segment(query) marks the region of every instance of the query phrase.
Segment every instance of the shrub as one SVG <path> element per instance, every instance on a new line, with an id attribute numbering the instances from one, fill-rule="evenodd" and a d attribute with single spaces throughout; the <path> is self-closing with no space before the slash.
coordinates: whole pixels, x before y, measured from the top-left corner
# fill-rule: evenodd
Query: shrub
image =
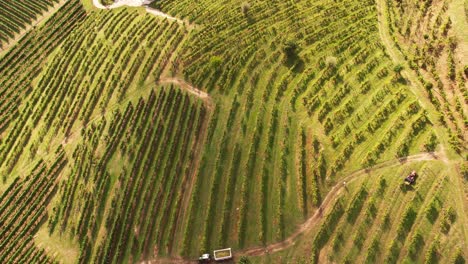
<path id="1" fill-rule="evenodd" d="M 393 71 L 398 75 L 400 75 L 402 70 L 405 68 L 400 64 L 398 64 L 394 66 Z"/>
<path id="2" fill-rule="evenodd" d="M 215 70 L 218 71 L 219 68 L 222 63 L 222 59 L 218 56 L 213 56 L 212 58 L 211 56 L 210 63 L 210 67 Z"/>
<path id="3" fill-rule="evenodd" d="M 247 264 L 251 263 L 249 259 L 245 256 L 242 256 L 239 260 L 239 262 L 237 263 L 242 264 Z"/>
<path id="4" fill-rule="evenodd" d="M 420 232 L 417 232 L 413 237 L 411 240 L 408 250 L 409 254 L 412 259 L 415 259 L 418 255 L 418 253 L 423 245 L 424 245 L 424 239 Z"/>
<path id="5" fill-rule="evenodd" d="M 429 152 L 433 152 L 438 144 L 438 140 L 436 135 L 433 133 L 431 133 L 427 141 L 424 145 L 424 149 Z"/>
<path id="6" fill-rule="evenodd" d="M 329 57 L 326 57 L 325 63 L 327 67 L 331 68 L 335 68 L 337 64 L 338 61 L 336 57 L 332 56 L 327 56 Z"/>
<path id="7" fill-rule="evenodd" d="M 366 199 L 368 194 L 367 190 L 363 187 L 362 187 L 354 197 L 350 203 L 346 211 L 347 215 L 347 220 L 349 223 L 353 223 L 356 219 L 359 214 Z"/>
<path id="8" fill-rule="evenodd" d="M 437 218 L 439 214 L 435 200 L 432 200 L 430 204 L 429 204 L 425 210 L 426 218 L 432 223 L 434 223 Z"/>
<path id="9" fill-rule="evenodd" d="M 399 225 L 397 229 L 397 234 L 399 239 L 403 239 L 405 237 L 412 227 L 416 218 L 417 214 L 415 210 L 411 207 L 408 207 L 404 213 L 400 221 Z"/>
<path id="10" fill-rule="evenodd" d="M 425 255 L 425 261 L 424 263 L 428 264 L 437 263 L 438 261 L 438 242 L 436 239 L 430 246 Z"/>
<path id="11" fill-rule="evenodd" d="M 465 163 L 461 164 L 460 168 L 460 172 L 463 178 L 467 181 L 468 181 L 468 162 L 463 162 Z"/>
<path id="12" fill-rule="evenodd" d="M 243 2 L 241 5 L 241 9 L 242 13 L 246 16 L 247 15 L 249 10 L 250 10 L 250 4 L 247 2 Z"/>
<path id="13" fill-rule="evenodd" d="M 454 255 L 453 256 L 451 261 L 449 262 L 456 264 L 465 264 L 466 262 L 464 258 L 462 250 L 460 248 L 456 248 L 458 249 L 456 250 Z"/>

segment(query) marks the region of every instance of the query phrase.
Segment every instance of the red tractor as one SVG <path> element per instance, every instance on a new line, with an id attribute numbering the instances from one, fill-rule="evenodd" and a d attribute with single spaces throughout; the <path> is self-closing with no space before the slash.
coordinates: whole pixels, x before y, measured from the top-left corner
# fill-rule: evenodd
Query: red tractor
<path id="1" fill-rule="evenodd" d="M 404 183 L 407 185 L 411 185 L 415 184 L 416 180 L 418 176 L 416 172 L 416 171 L 413 170 L 404 180 Z"/>

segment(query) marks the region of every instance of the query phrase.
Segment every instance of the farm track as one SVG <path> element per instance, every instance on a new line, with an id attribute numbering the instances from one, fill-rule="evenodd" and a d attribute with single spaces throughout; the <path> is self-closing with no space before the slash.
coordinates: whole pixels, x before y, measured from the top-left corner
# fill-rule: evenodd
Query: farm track
<path id="1" fill-rule="evenodd" d="M 444 153 L 424 152 L 421 153 L 405 157 L 382 162 L 370 168 L 361 169 L 354 172 L 343 178 L 331 188 L 327 195 L 323 200 L 318 210 L 302 224 L 299 227 L 294 233 L 284 240 L 264 247 L 259 247 L 242 250 L 234 253 L 234 257 L 247 256 L 262 256 L 284 250 L 294 245 L 295 243 L 301 235 L 313 229 L 320 221 L 326 210 L 346 186 L 348 184 L 364 176 L 369 175 L 369 173 L 377 170 L 396 166 L 407 163 L 414 162 L 434 160 L 444 160 Z M 140 263 L 191 263 L 195 261 L 183 259 L 179 257 L 174 257 L 172 258 L 162 258 L 154 260 L 142 262 Z M 346 185 L 342 183 L 346 181 Z"/>
<path id="2" fill-rule="evenodd" d="M 380 169 L 388 168 L 400 165 L 404 163 L 421 161 L 436 160 L 440 159 L 442 156 L 435 153 L 425 152 L 397 159 L 385 161 L 376 165 L 371 168 L 367 168 L 355 171 L 339 181 L 339 182 L 331 188 L 327 195 L 323 200 L 317 211 L 292 234 L 285 240 L 263 247 L 254 248 L 236 252 L 236 256 L 261 256 L 283 250 L 295 244 L 295 242 L 301 235 L 314 228 L 320 221 L 326 210 L 346 186 L 348 184 L 358 179 L 362 176 L 369 175 L 370 172 Z"/>
<path id="3" fill-rule="evenodd" d="M 388 22 L 386 18 L 387 8 L 384 0 L 377 0 L 376 4 L 378 16 L 378 25 L 380 38 L 389 56 L 394 63 L 404 66 L 404 68 L 401 74 L 408 82 L 408 86 L 413 94 L 414 94 L 423 108 L 428 111 L 428 115 L 433 124 L 436 129 L 437 137 L 441 139 L 448 138 L 440 134 L 443 133 L 443 128 L 436 121 L 438 116 L 435 116 L 436 110 L 425 94 L 425 89 L 419 81 L 415 73 L 410 68 L 402 53 L 396 47 L 390 34 Z M 448 160 L 445 145 L 448 145 L 447 142 L 442 142 L 442 146 L 441 150 L 444 162 L 448 164 Z"/>
<path id="4" fill-rule="evenodd" d="M 318 210 L 303 223 L 299 226 L 297 230 L 284 240 L 266 246 L 247 249 L 235 252 L 235 256 L 260 256 L 284 250 L 294 245 L 301 235 L 310 231 L 318 225 L 328 209 L 333 202 L 342 192 L 347 187 L 343 182 L 350 183 L 365 176 L 371 176 L 370 173 L 377 170 L 394 167 L 406 163 L 434 160 L 440 160 L 447 164 L 451 164 L 451 160 L 447 157 L 445 145 L 441 143 L 441 148 L 440 152 L 434 153 L 425 152 L 397 159 L 388 160 L 380 163 L 372 167 L 355 171 L 343 178 L 331 188 L 323 200 Z M 377 0 L 377 7 L 379 15 L 379 28 L 380 36 L 392 60 L 396 63 L 400 63 L 404 64 L 406 69 L 406 62 L 399 51 L 394 45 L 388 31 L 388 25 L 381 20 L 385 18 L 382 13 L 382 8 L 383 0 Z M 181 78 L 162 77 L 157 83 L 162 85 L 173 84 L 203 100 L 203 102 L 210 113 L 214 108 L 214 104 L 213 100 L 209 94 L 195 87 Z M 190 197 L 200 162 L 200 158 L 203 148 L 206 132 L 208 128 L 209 120 L 206 120 L 202 127 L 200 138 L 202 139 L 195 153 L 195 163 L 190 176 L 181 209 L 182 211 L 186 211 L 190 201 Z M 121 0 L 109 6 L 104 6 L 97 0 L 93 0 L 94 6 L 101 9 L 109 9 L 118 8 L 124 6 L 145 6 L 148 13 L 171 20 L 175 20 L 179 23 L 184 23 L 183 21 L 155 9 L 148 7 L 149 1 L 137 0 Z M 409 85 L 421 104 L 425 108 L 430 107 L 431 109 L 432 105 L 427 106 L 424 99 L 424 88 L 421 86 L 413 72 L 409 70 L 404 70 L 403 75 L 410 81 Z M 144 263 L 193 263 L 193 260 L 188 260 L 177 256 L 164 258 L 141 262 Z M 98 115 L 89 122 L 88 125 L 101 118 L 103 115 Z M 75 130 L 77 132 L 87 125 Z"/>
<path id="5" fill-rule="evenodd" d="M 198 97 L 206 103 L 208 108 L 212 109 L 214 105 L 213 101 L 209 94 L 195 87 L 189 83 L 182 79 L 178 78 L 170 78 L 164 77 L 166 78 L 161 78 L 158 83 L 161 84 L 175 84 L 179 86 L 183 89 L 194 95 Z"/>

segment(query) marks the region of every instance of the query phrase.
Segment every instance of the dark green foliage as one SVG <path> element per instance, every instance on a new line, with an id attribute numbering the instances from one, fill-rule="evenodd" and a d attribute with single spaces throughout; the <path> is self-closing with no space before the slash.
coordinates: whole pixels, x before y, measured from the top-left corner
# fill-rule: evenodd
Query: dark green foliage
<path id="1" fill-rule="evenodd" d="M 437 198 L 435 198 L 431 200 L 431 201 L 427 206 L 425 210 L 426 218 L 433 224 L 437 218 L 439 214 L 439 210 L 438 207 L 439 207 Z"/>
<path id="2" fill-rule="evenodd" d="M 295 60 L 298 56 L 299 50 L 300 52 L 300 47 L 297 41 L 292 39 L 286 39 L 282 44 L 282 51 L 285 56 L 286 60 Z"/>
<path id="3" fill-rule="evenodd" d="M 451 260 L 451 263 L 456 264 L 465 264 L 466 262 L 465 258 L 464 258 L 462 249 L 461 248 L 457 248 L 455 251 L 455 255 L 454 253 Z"/>
<path id="4" fill-rule="evenodd" d="M 416 232 L 414 236 L 413 236 L 409 245 L 408 250 L 409 256 L 413 259 L 415 259 L 420 253 L 420 251 L 424 244 L 424 239 L 421 233 L 420 232 Z"/>
<path id="5" fill-rule="evenodd" d="M 218 56 L 214 56 L 210 58 L 210 67 L 215 71 L 220 71 L 220 67 L 222 63 L 222 58 Z"/>
<path id="6" fill-rule="evenodd" d="M 376 257 L 379 252 L 380 248 L 379 243 L 380 242 L 377 236 L 372 241 L 367 251 L 367 255 L 365 261 L 365 263 L 374 263 Z"/>
<path id="7" fill-rule="evenodd" d="M 413 225 L 417 215 L 416 211 L 410 206 L 408 206 L 406 210 L 402 216 L 397 230 L 397 236 L 400 240 L 404 238 L 410 230 Z"/>
<path id="8" fill-rule="evenodd" d="M 351 201 L 347 209 L 346 208 L 347 220 L 349 223 L 353 223 L 356 219 L 360 212 L 364 203 L 368 193 L 365 187 L 361 187 L 361 188 L 355 195 Z"/>
<path id="9" fill-rule="evenodd" d="M 240 257 L 240 258 L 238 262 L 240 264 L 249 264 L 251 263 L 249 259 L 245 256 L 244 256 Z"/>
<path id="10" fill-rule="evenodd" d="M 462 164 L 460 166 L 460 173 L 465 181 L 468 181 L 468 162 L 462 162 Z"/>
<path id="11" fill-rule="evenodd" d="M 322 223 L 314 239 L 313 244 L 313 249 L 320 250 L 326 243 L 330 237 L 333 232 L 333 230 L 336 225 L 343 214 L 344 210 L 341 203 L 341 199 L 338 199 L 333 206 L 333 207 Z"/>
<path id="12" fill-rule="evenodd" d="M 377 193 L 381 196 L 385 192 L 386 188 L 388 185 L 386 179 L 382 177 L 381 179 L 380 177 L 379 183 L 379 187 Z"/>
<path id="13" fill-rule="evenodd" d="M 439 246 L 439 243 L 436 239 L 429 247 L 425 254 L 425 259 L 424 263 L 427 264 L 434 264 L 439 262 L 439 254 L 438 250 Z"/>
<path id="14" fill-rule="evenodd" d="M 446 234 L 447 233 L 450 231 L 451 225 L 455 222 L 457 217 L 456 214 L 455 209 L 454 211 L 453 207 L 449 206 L 448 208 L 444 210 L 443 215 L 443 217 L 441 221 L 441 231 Z"/>
<path id="15" fill-rule="evenodd" d="M 436 135 L 434 134 L 436 133 L 431 133 L 427 141 L 424 145 L 425 150 L 431 152 L 435 151 L 435 149 L 439 143 Z"/>

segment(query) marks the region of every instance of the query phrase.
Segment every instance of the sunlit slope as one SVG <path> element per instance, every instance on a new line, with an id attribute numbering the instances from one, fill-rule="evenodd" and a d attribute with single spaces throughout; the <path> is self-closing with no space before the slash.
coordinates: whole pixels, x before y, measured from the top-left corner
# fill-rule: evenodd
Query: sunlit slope
<path id="1" fill-rule="evenodd" d="M 64 149 L 62 155 L 67 162 L 60 177 L 45 170 L 47 189 L 40 185 L 29 185 L 29 192 L 45 195 L 38 220 L 25 218 L 33 224 L 32 236 L 45 218 L 48 234 L 76 242 L 79 252 L 77 261 L 86 263 L 92 260 L 98 262 L 113 261 L 124 262 L 152 255 L 155 246 L 166 252 L 171 249 L 172 237 L 179 225 L 178 218 L 187 199 L 184 190 L 189 193 L 194 167 L 198 159 L 196 153 L 204 134 L 209 114 L 206 103 L 175 85 L 157 86 L 156 82 L 177 47 L 186 35 L 182 26 L 136 10 L 120 9 L 108 12 L 85 12 L 79 1 L 69 1 L 42 26 L 30 32 L 4 55 L 1 60 L 3 101 L 0 169 L 5 190 L 13 188 L 41 159 L 51 164 L 57 158 L 56 148 Z M 12 258 L 27 260 L 34 244 L 29 240 L 28 244 L 4 242 L 7 248 L 17 244 L 18 249 Z M 49 258 L 59 261 L 71 261 L 59 252 L 48 251 Z M 10 230 L 2 228 L 2 232 L 11 232 L 15 238 L 21 229 Z M 11 194 L 6 190 L 5 203 Z M 48 249 L 49 245 L 42 243 L 41 247 Z"/>
<path id="2" fill-rule="evenodd" d="M 376 5 L 374 1 L 298 1 L 292 2 L 274 1 L 230 1 L 155 1 L 154 6 L 172 15 L 190 19 L 196 28 L 177 57 L 183 66 L 182 76 L 213 94 L 218 100 L 202 164 L 185 236 L 183 254 L 197 255 L 200 251 L 229 246 L 243 248 L 283 240 L 314 210 L 328 190 L 328 185 L 351 170 L 371 166 L 376 162 L 426 150 L 424 143 L 432 150 L 436 144 L 436 138 L 429 133 L 430 121 L 385 51 L 378 33 Z M 284 48 L 288 41 L 298 45 L 298 52 L 287 58 Z"/>

